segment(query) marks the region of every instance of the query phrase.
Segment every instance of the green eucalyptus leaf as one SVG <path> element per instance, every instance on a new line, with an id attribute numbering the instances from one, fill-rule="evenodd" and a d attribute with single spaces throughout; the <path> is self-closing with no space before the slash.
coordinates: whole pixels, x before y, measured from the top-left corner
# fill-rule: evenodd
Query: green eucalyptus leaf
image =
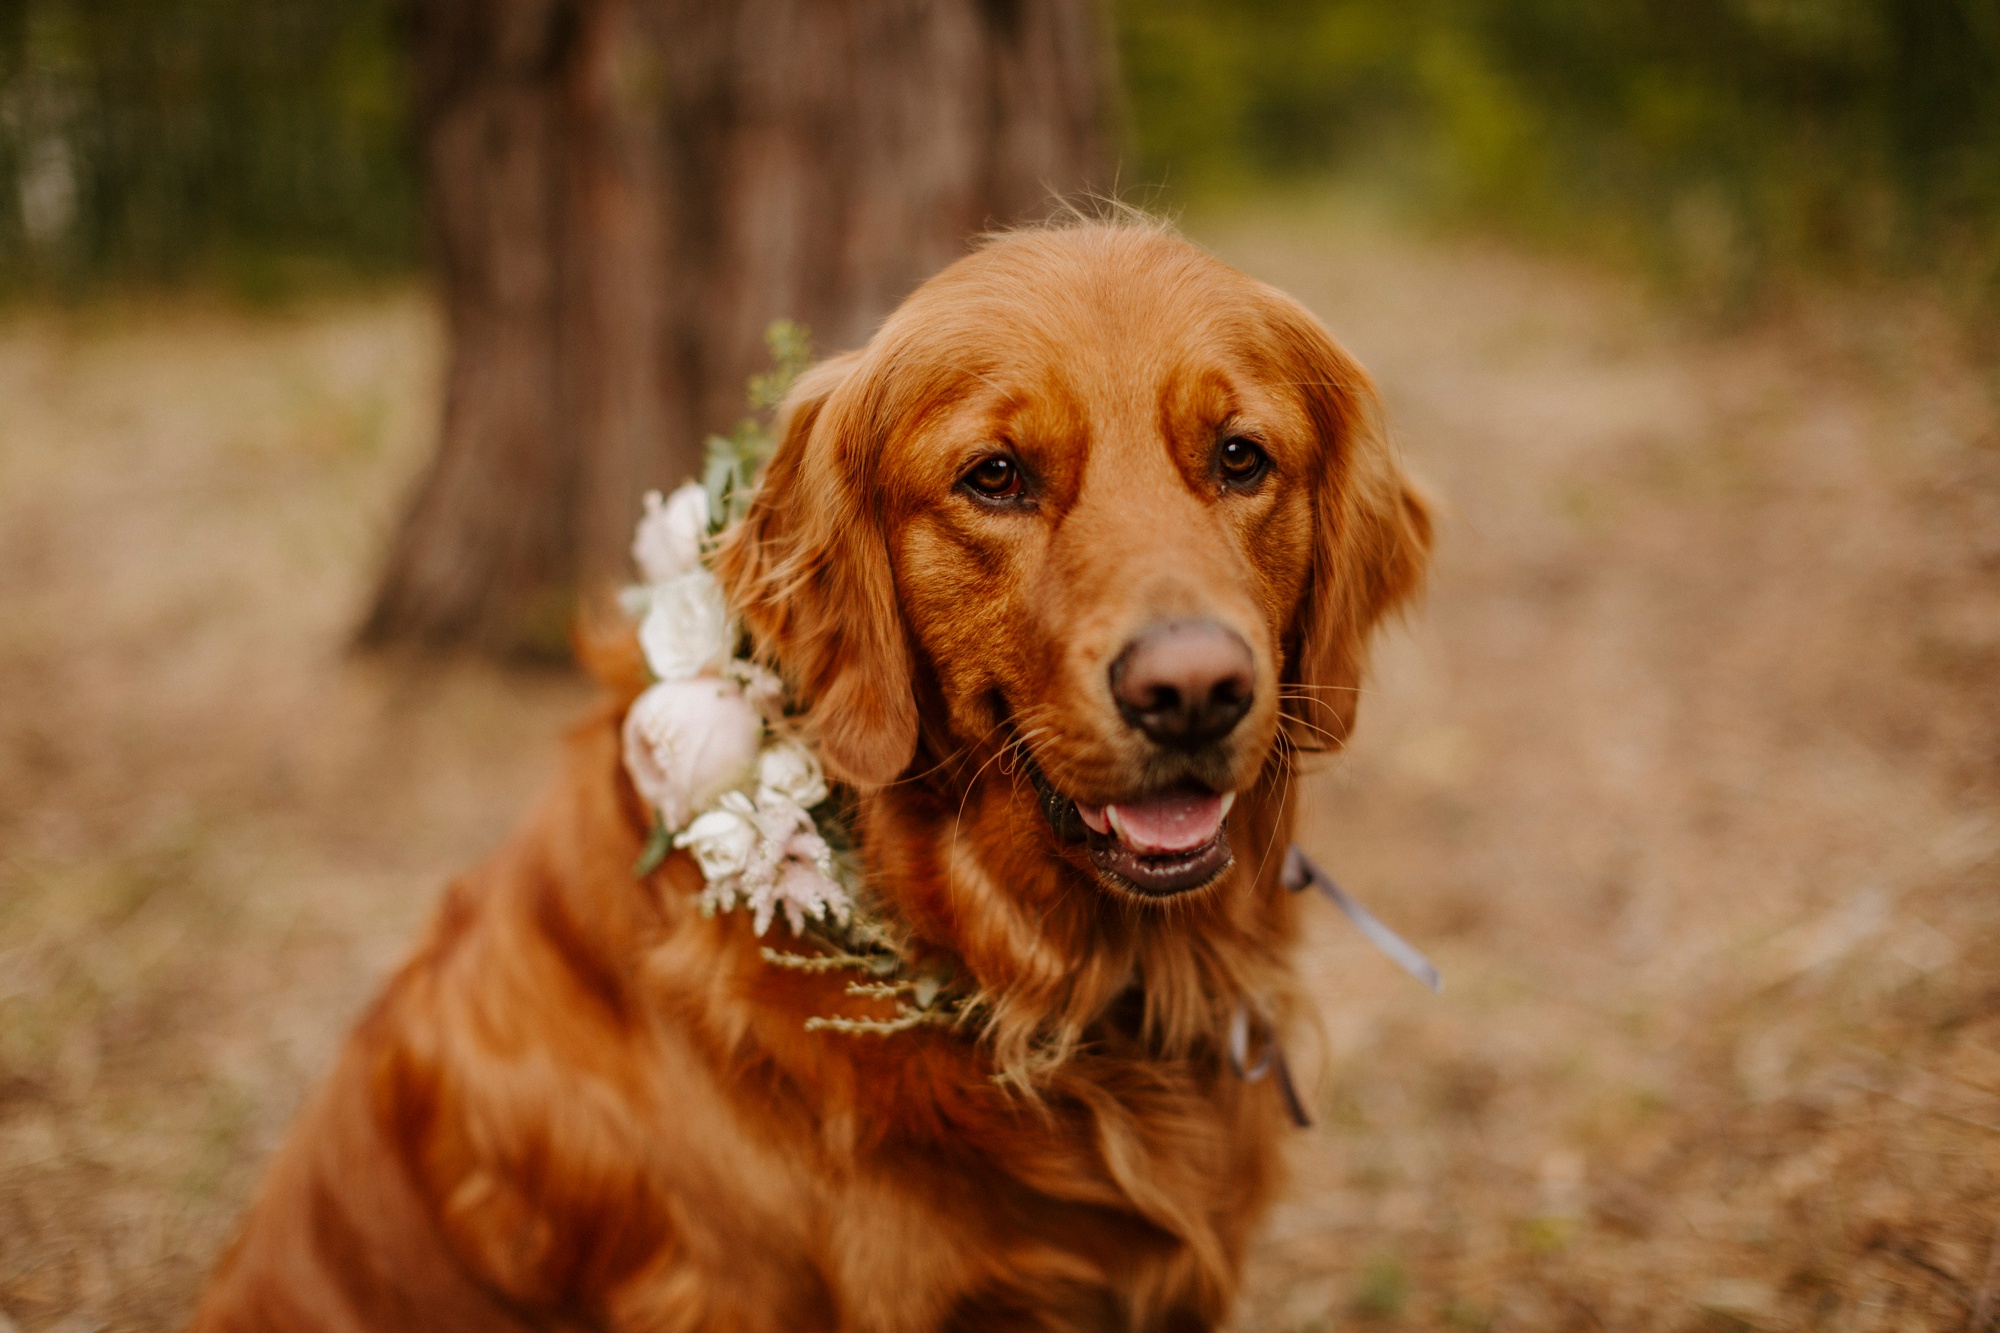
<path id="1" fill-rule="evenodd" d="M 710 436 L 702 483 L 707 497 L 710 533 L 719 535 L 731 522 L 730 499 L 736 471 L 734 459 L 727 440 L 720 436 Z"/>
<path id="2" fill-rule="evenodd" d="M 718 535 L 746 515 L 759 472 L 775 452 L 778 440 L 755 414 L 738 422 L 727 434 L 710 435 L 706 442 L 702 484 L 708 500 L 711 535 Z M 765 337 L 776 367 L 772 371 L 750 377 L 749 398 L 753 413 L 764 413 L 776 406 L 811 359 L 810 338 L 805 327 L 784 318 L 770 324 Z"/>
<path id="3" fill-rule="evenodd" d="M 779 403 L 812 359 L 809 331 L 802 324 L 780 317 L 767 327 L 764 339 L 776 366 L 772 372 L 753 376 L 750 382 L 750 397 L 753 410 L 768 411 Z"/>
<path id="4" fill-rule="evenodd" d="M 666 826 L 663 820 L 656 819 L 652 832 L 640 856 L 634 866 L 634 876 L 642 879 L 652 874 L 661 865 L 672 850 L 672 833 Z"/>

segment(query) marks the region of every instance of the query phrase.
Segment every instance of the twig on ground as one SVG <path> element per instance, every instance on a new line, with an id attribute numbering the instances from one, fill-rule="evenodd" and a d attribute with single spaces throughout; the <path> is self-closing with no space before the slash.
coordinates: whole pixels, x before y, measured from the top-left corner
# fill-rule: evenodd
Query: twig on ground
<path id="1" fill-rule="evenodd" d="M 1921 1099 L 1850 1074 L 1843 1080 L 1853 1087 L 1872 1094 L 1885 1097 L 1929 1115 L 1995 1134 L 2000 1134 L 2000 1124 L 1936 1107 Z"/>
<path id="2" fill-rule="evenodd" d="M 1920 1249 L 1913 1245 L 1885 1246 L 1887 1253 L 1927 1273 L 1937 1280 L 1953 1298 L 1970 1309 L 1975 1306 L 1971 1291 L 1962 1280 L 1948 1270 L 1931 1261 Z"/>
<path id="3" fill-rule="evenodd" d="M 1936 1117 L 1952 1121 L 1966 1126 L 1983 1130 L 2000 1135 L 2000 1125 L 1987 1121 L 1936 1108 L 1922 1106 L 1915 1103 L 1910 1103 Z"/>
<path id="4" fill-rule="evenodd" d="M 2000 1225 L 1996 1225 L 1993 1237 L 1990 1243 L 1985 1271 L 1975 1299 L 1967 1326 L 1968 1333 L 1983 1333 L 1990 1327 L 1994 1310 L 1994 1292 L 1996 1278 L 2000 1278 Z"/>

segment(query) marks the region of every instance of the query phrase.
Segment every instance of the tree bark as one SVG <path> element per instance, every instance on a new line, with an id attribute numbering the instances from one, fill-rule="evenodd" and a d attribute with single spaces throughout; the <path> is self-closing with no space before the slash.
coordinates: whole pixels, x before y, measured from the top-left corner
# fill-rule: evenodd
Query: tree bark
<path id="1" fill-rule="evenodd" d="M 412 33 L 428 203 L 453 340 L 442 439 L 395 538 L 362 639 L 470 646 L 500 654 L 562 654 L 577 599 L 625 578 L 629 537 L 644 489 L 671 486 L 698 472 L 702 439 L 744 415 L 746 378 L 767 364 L 762 331 L 780 315 L 807 323 L 823 350 L 857 344 L 901 297 L 987 229 L 1041 216 L 1062 196 L 1105 184 L 1107 61 L 1092 0 L 413 0 Z"/>

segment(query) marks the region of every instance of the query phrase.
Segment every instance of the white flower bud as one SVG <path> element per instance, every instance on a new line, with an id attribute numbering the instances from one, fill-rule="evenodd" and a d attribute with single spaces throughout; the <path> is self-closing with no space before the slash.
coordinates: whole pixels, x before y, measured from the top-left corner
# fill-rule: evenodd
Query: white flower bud
<path id="1" fill-rule="evenodd" d="M 639 630 L 640 643 L 649 667 L 661 681 L 681 680 L 721 668 L 730 658 L 736 637 L 735 626 L 720 584 L 708 570 L 697 568 L 650 588 L 650 603 Z"/>
<path id="2" fill-rule="evenodd" d="M 771 745 L 763 751 L 758 760 L 758 801 L 760 805 L 784 801 L 808 810 L 827 798 L 828 789 L 820 762 L 808 748 L 794 741 L 785 741 Z"/>
<path id="3" fill-rule="evenodd" d="M 635 534 L 631 553 L 647 584 L 667 582 L 693 569 L 699 564 L 702 545 L 710 522 L 706 492 L 698 483 L 687 483 L 663 500 L 659 491 L 649 491 L 644 498 L 644 513 Z"/>
<path id="4" fill-rule="evenodd" d="M 623 729 L 625 763 L 635 787 L 672 831 L 684 828 L 692 814 L 750 775 L 763 734 L 763 723 L 736 685 L 715 678 L 664 681 L 643 693 L 629 709 Z"/>

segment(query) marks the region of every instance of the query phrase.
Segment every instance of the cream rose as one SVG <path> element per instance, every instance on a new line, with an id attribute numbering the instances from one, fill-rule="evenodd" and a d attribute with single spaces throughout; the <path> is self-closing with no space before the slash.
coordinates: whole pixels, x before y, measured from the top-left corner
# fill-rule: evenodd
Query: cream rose
<path id="1" fill-rule="evenodd" d="M 692 815 L 750 776 L 763 735 L 763 722 L 735 684 L 715 678 L 664 681 L 648 689 L 630 706 L 623 729 L 626 766 L 636 788 L 672 831 L 684 828 Z"/>
<path id="2" fill-rule="evenodd" d="M 647 583 L 667 582 L 695 568 L 700 560 L 702 545 L 710 522 L 706 492 L 698 483 L 687 483 L 663 500 L 660 491 L 649 491 L 644 498 L 644 514 L 638 526 L 632 547 L 632 556 Z"/>
<path id="3" fill-rule="evenodd" d="M 734 622 L 720 584 L 708 570 L 697 568 L 650 588 L 647 610 L 640 626 L 639 639 L 648 665 L 661 681 L 677 681 L 719 669 L 730 659 L 735 640 Z"/>
<path id="4" fill-rule="evenodd" d="M 760 805 L 782 800 L 808 810 L 827 798 L 828 789 L 820 763 L 809 749 L 795 741 L 782 741 L 767 747 L 758 758 L 758 800 Z"/>
<path id="5" fill-rule="evenodd" d="M 739 792 L 724 792 L 716 807 L 701 814 L 674 840 L 676 846 L 691 851 L 707 880 L 719 881 L 741 873 L 749 864 L 758 847 L 759 833 L 750 801 Z"/>

